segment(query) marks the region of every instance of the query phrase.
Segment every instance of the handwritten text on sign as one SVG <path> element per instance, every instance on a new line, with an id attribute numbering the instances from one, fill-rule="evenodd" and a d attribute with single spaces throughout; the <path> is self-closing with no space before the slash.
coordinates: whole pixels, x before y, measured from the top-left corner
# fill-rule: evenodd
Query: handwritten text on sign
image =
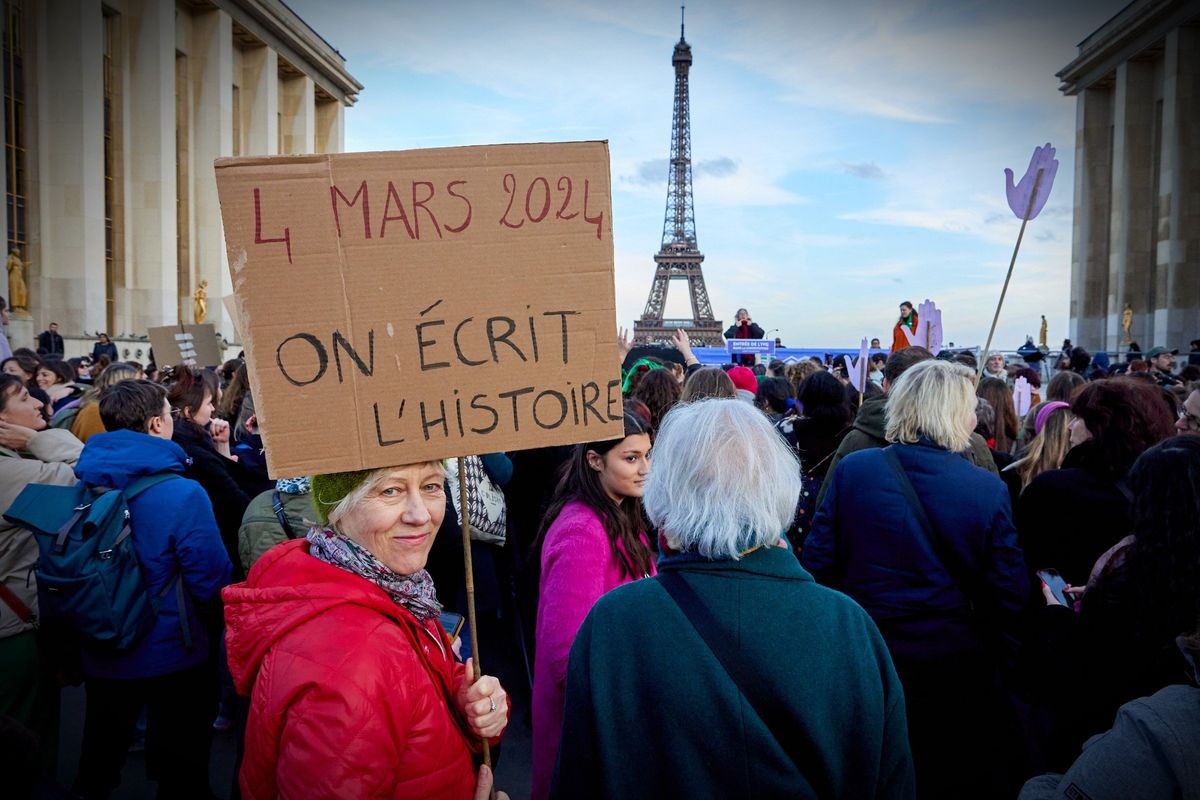
<path id="1" fill-rule="evenodd" d="M 272 476 L 403 464 L 433 458 L 610 438 L 621 435 L 621 401 L 615 329 L 608 155 L 605 143 L 569 143 L 219 161 L 217 175 L 238 312 Z"/>

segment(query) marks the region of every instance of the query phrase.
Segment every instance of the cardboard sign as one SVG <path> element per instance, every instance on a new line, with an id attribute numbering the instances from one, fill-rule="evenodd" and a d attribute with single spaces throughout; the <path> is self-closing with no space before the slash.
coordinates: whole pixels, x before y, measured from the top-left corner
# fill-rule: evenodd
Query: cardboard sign
<path id="1" fill-rule="evenodd" d="M 846 363 L 848 373 L 847 377 L 854 389 L 861 394 L 865 391 L 870 370 L 870 357 L 867 337 L 862 337 L 859 352 L 856 359 L 846 355 Z"/>
<path id="2" fill-rule="evenodd" d="M 215 166 L 239 325 L 272 478 L 401 465 L 446 457 L 617 438 L 623 433 L 616 325 L 608 143 L 578 143 L 485 146 L 397 152 L 220 159 Z"/>
<path id="3" fill-rule="evenodd" d="M 771 339 L 727 339 L 726 348 L 728 354 L 745 354 L 771 356 L 775 354 L 775 342 Z"/>
<path id="4" fill-rule="evenodd" d="M 184 364 L 200 368 L 220 365 L 223 359 L 214 325 L 205 323 L 157 327 L 148 329 L 150 344 L 154 351 L 155 363 L 160 368 Z"/>

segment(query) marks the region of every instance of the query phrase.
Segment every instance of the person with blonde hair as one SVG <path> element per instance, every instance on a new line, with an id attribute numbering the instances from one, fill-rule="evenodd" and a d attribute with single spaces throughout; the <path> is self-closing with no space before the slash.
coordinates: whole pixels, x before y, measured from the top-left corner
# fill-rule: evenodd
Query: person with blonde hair
<path id="1" fill-rule="evenodd" d="M 1050 470 L 1059 469 L 1071 445 L 1069 427 L 1071 419 L 1069 404 L 1061 401 L 1046 402 L 1038 411 L 1034 426 L 1035 434 L 1024 457 L 1010 465 L 1009 469 L 1015 470 L 1019 476 L 1022 490 L 1026 487 L 1041 473 Z"/>
<path id="2" fill-rule="evenodd" d="M 562 735 L 551 798 L 772 797 L 914 798 L 913 767 L 905 730 L 904 694 L 876 626 L 862 609 L 843 595 L 817 585 L 780 540 L 793 515 L 801 485 L 797 457 L 756 407 L 737 399 L 708 399 L 678 406 L 665 416 L 642 501 L 651 525 L 661 533 L 657 576 L 618 586 L 595 602 L 573 642 L 568 665 Z"/>
<path id="3" fill-rule="evenodd" d="M 1014 745 L 1020 736 L 1006 729 L 1010 716 L 1002 681 L 1016 651 L 1018 620 L 1029 598 L 1028 579 L 1003 481 L 964 458 L 976 421 L 973 371 L 960 364 L 927 359 L 907 369 L 887 392 L 885 434 L 889 447 L 860 450 L 844 457 L 828 477 L 800 562 L 821 582 L 849 595 L 862 605 L 880 627 L 904 686 L 918 790 L 922 798 L 958 797 L 970 785 L 974 796 L 1014 796 L 1015 753 L 982 747 L 947 720 L 962 718 Z"/>

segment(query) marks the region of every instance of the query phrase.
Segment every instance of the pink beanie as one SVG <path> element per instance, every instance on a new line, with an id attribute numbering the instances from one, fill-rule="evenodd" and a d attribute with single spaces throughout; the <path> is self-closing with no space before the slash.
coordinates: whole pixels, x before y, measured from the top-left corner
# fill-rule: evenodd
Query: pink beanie
<path id="1" fill-rule="evenodd" d="M 753 371 L 747 367 L 741 366 L 737 366 L 730 369 L 727 374 L 737 389 L 747 391 L 753 394 L 757 393 L 758 383 Z"/>
<path id="2" fill-rule="evenodd" d="M 1035 436 L 1040 434 L 1050 414 L 1059 409 L 1064 408 L 1069 408 L 1069 403 L 1061 401 L 1051 401 L 1042 406 L 1037 413 L 1035 420 Z"/>

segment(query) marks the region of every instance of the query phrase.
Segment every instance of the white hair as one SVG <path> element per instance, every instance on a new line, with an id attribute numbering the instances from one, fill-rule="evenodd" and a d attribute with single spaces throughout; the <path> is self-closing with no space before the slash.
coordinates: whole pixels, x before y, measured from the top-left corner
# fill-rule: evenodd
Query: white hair
<path id="1" fill-rule="evenodd" d="M 888 442 L 915 443 L 924 435 L 951 452 L 963 452 L 968 446 L 976 421 L 975 412 L 977 401 L 974 390 L 975 373 L 964 365 L 940 360 L 926 360 L 907 369 L 889 389 L 885 409 L 885 437 Z"/>
<path id="2" fill-rule="evenodd" d="M 776 543 L 793 521 L 801 488 L 800 470 L 797 456 L 759 410 L 737 399 L 708 398 L 674 407 L 665 417 L 654 444 L 652 469 L 647 482 L 643 503 L 649 519 L 661 532 L 670 548 L 682 552 L 693 552 L 710 559 L 736 558 L 747 549 Z"/>

